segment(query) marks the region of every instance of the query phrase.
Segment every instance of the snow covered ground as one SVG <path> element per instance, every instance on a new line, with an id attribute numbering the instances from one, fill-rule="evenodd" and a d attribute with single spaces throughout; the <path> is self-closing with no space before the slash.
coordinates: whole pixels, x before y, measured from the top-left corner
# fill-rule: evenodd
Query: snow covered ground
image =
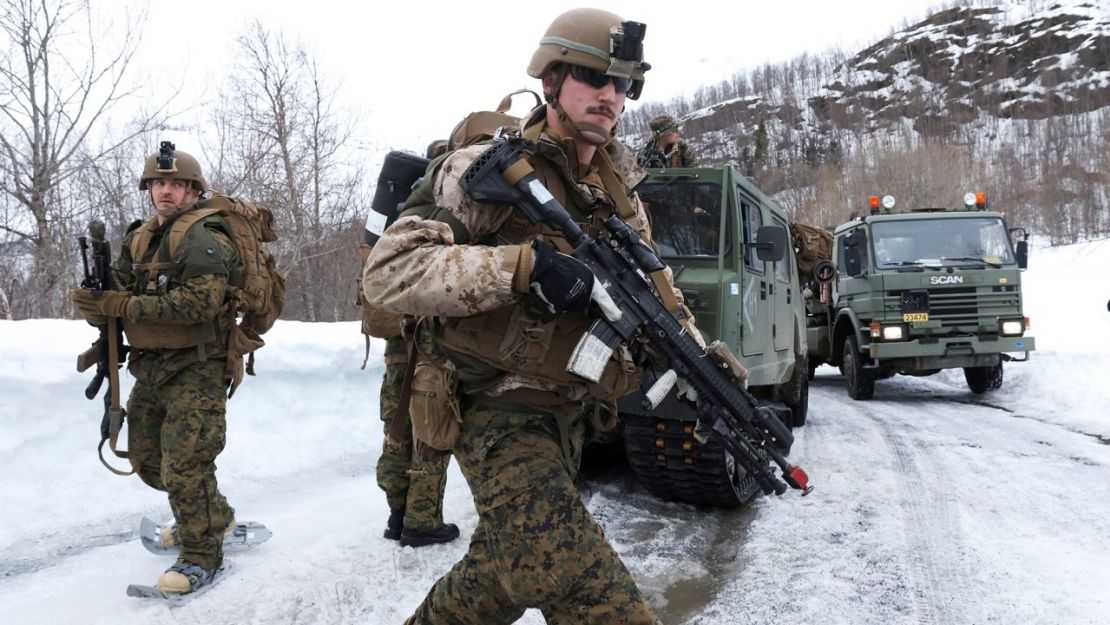
<path id="1" fill-rule="evenodd" d="M 810 497 L 763 498 L 745 510 L 705 511 L 651 499 L 618 469 L 601 473 L 586 496 L 592 509 L 666 623 L 900 624 L 905 623 L 1110 623 L 1110 570 L 1110 373 L 1110 277 L 1110 239 L 1035 252 L 1024 276 L 1026 307 L 1039 348 L 1028 363 L 1007 366 L 1005 388 L 986 397 L 969 394 L 958 370 L 922 379 L 901 377 L 878 382 L 873 402 L 850 401 L 837 370 L 822 367 L 812 389 L 809 424 L 798 432 L 792 459 L 806 468 L 817 488 Z M 113 476 L 96 459 L 101 404 L 82 397 L 89 376 L 74 371 L 74 357 L 96 334 L 81 321 L 34 320 L 0 323 L 0 604 L 4 624 L 98 623 L 128 625 L 159 623 L 401 623 L 433 582 L 463 554 L 477 518 L 465 482 L 452 464 L 444 513 L 461 527 L 464 539 L 442 547 L 407 549 L 380 537 L 388 510 L 372 475 L 382 438 L 376 398 L 382 374 L 381 343 L 374 342 L 368 370 L 360 371 L 363 345 L 357 324 L 278 323 L 257 358 L 258 377 L 246 380 L 229 407 L 227 449 L 219 458 L 221 485 L 242 519 L 263 521 L 276 532 L 272 540 L 253 551 L 233 556 L 237 567 L 226 582 L 181 609 L 125 597 L 127 583 L 152 583 L 171 561 L 145 552 L 135 535 L 140 517 L 167 518 L 165 498 L 136 479 Z M 520 622 L 543 623 L 534 610 Z"/>

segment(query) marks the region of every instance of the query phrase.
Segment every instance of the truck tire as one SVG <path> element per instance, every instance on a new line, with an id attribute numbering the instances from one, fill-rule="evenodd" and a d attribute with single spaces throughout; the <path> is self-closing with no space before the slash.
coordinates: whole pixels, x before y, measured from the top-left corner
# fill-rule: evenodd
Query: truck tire
<path id="1" fill-rule="evenodd" d="M 797 356 L 791 380 L 786 386 L 783 401 L 792 411 L 792 419 L 788 425 L 792 428 L 804 426 L 807 420 L 809 392 L 809 382 L 811 378 L 808 373 L 809 365 L 806 356 Z"/>
<path id="2" fill-rule="evenodd" d="M 874 393 L 874 376 L 871 371 L 864 369 L 862 357 L 858 348 L 858 343 L 854 335 L 850 335 L 846 338 L 843 350 L 843 370 L 849 396 L 855 400 L 868 400 L 872 398 Z"/>
<path id="3" fill-rule="evenodd" d="M 621 415 L 624 422 L 624 439 L 625 452 L 630 468 L 647 491 L 658 498 L 696 505 L 732 508 L 745 504 L 761 492 L 755 481 L 724 449 L 713 437 L 702 444 L 693 439 L 693 423 L 673 419 L 635 415 Z"/>
<path id="4" fill-rule="evenodd" d="M 1001 388 L 1003 381 L 1003 368 L 1002 361 L 993 366 L 967 367 L 963 368 L 966 381 L 970 390 L 975 394 L 981 394 Z"/>

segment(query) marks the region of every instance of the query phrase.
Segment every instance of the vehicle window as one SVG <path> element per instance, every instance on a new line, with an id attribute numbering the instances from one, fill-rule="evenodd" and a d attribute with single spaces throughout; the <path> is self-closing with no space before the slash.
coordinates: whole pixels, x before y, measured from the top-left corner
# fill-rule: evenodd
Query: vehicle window
<path id="1" fill-rule="evenodd" d="M 942 265 L 957 264 L 978 260 L 992 264 L 1015 264 L 1015 260 L 1010 241 L 1002 220 L 996 217 L 970 217 L 904 220 L 876 222 L 871 226 L 876 260 L 880 268 L 913 265 Z"/>
<path id="2" fill-rule="evenodd" d="M 764 225 L 761 211 L 758 206 L 747 198 L 740 195 L 738 188 L 744 222 L 745 236 L 745 264 L 756 273 L 762 273 L 766 270 L 764 262 L 758 258 L 757 251 L 754 246 L 759 228 Z"/>
<path id="3" fill-rule="evenodd" d="M 721 192 L 718 184 L 673 179 L 662 182 L 643 183 L 638 189 L 641 198 L 645 203 L 651 218 L 653 239 L 662 257 L 718 256 L 719 231 L 721 220 Z"/>

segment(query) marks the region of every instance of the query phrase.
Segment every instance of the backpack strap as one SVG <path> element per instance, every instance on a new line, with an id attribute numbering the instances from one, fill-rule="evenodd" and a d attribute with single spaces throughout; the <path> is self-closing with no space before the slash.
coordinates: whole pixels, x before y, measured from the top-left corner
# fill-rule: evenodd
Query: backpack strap
<path id="1" fill-rule="evenodd" d="M 183 214 L 174 221 L 168 234 L 169 254 L 172 258 L 179 247 L 181 242 L 189 228 L 197 222 L 205 218 L 222 212 L 223 208 L 198 208 Z M 234 236 L 231 241 L 234 243 Z"/>
<path id="2" fill-rule="evenodd" d="M 603 183 L 616 206 L 619 217 L 623 220 L 629 219 L 635 215 L 635 210 L 631 205 L 626 187 L 617 174 L 613 163 L 607 151 L 603 149 L 598 149 L 594 160 Z"/>
<path id="3" fill-rule="evenodd" d="M 142 262 L 144 257 L 148 252 L 151 244 L 156 223 L 155 218 L 151 218 L 137 227 L 134 235 L 131 239 L 129 248 L 132 256 L 132 265 L 134 269 L 148 273 L 152 271 L 158 272 L 169 269 L 175 265 L 170 261 L 157 261 L 153 259 L 147 262 Z"/>

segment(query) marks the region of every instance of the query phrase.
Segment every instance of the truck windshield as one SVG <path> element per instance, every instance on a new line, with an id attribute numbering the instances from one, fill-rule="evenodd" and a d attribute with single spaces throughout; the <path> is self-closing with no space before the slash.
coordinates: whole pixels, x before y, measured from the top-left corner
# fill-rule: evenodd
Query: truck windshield
<path id="1" fill-rule="evenodd" d="M 969 217 L 965 218 L 919 218 L 871 223 L 871 231 L 877 268 L 891 268 L 913 266 L 937 266 L 979 264 L 986 266 L 1015 264 L 1011 242 L 1002 220 L 997 217 Z"/>
<path id="2" fill-rule="evenodd" d="M 719 184 L 672 179 L 667 181 L 653 181 L 642 183 L 637 189 L 651 218 L 653 239 L 662 257 L 689 257 L 693 256 L 714 257 L 718 255 L 719 230 L 721 222 L 721 188 Z"/>

